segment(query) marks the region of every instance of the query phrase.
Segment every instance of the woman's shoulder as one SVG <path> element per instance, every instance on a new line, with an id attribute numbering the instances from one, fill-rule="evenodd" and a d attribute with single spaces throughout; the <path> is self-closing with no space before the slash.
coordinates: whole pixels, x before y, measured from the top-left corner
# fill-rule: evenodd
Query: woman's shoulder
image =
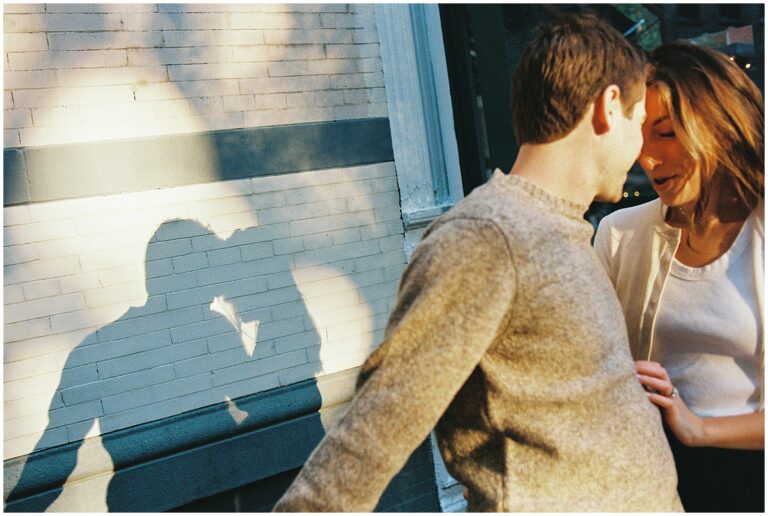
<path id="1" fill-rule="evenodd" d="M 606 216 L 602 219 L 600 225 L 619 230 L 634 230 L 641 229 L 646 227 L 650 228 L 663 221 L 661 200 L 657 198 L 653 200 L 639 205 L 617 210 Z"/>

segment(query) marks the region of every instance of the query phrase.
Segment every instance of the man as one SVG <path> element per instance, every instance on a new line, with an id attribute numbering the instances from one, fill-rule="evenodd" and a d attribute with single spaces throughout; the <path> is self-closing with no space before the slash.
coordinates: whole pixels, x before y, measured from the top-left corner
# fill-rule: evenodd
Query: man
<path id="1" fill-rule="evenodd" d="M 383 342 L 362 367 L 356 395 L 343 419 L 328 433 L 275 509 L 282 511 L 371 511 L 391 478 L 434 426 L 449 472 L 468 488 L 469 511 L 681 511 L 676 491 L 676 474 L 658 412 L 648 401 L 634 373 L 623 316 L 613 290 L 590 245 L 592 227 L 582 217 L 593 199 L 617 202 L 628 170 L 641 151 L 645 88 L 642 57 L 615 30 L 590 16 L 568 17 L 543 28 L 521 56 L 512 87 L 513 123 L 521 150 L 509 176 L 497 170 L 489 181 L 436 221 L 425 234 L 401 280 L 398 301 L 390 317 Z"/>

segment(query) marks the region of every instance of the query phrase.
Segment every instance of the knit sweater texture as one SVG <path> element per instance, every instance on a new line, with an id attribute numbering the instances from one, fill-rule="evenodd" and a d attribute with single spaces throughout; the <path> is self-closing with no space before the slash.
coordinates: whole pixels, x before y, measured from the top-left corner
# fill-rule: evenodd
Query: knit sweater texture
<path id="1" fill-rule="evenodd" d="M 383 341 L 362 367 L 356 393 L 345 416 L 326 435 L 275 509 L 279 511 L 371 511 L 391 479 L 433 428 L 449 472 L 469 489 L 468 511 L 680 511 L 675 466 L 662 429 L 660 413 L 647 399 L 634 373 L 623 315 L 610 282 L 591 247 L 592 226 L 582 218 L 587 208 L 556 197 L 523 179 L 496 171 L 490 182 L 476 190 L 428 228 L 402 277 L 397 302 L 389 319 Z"/>

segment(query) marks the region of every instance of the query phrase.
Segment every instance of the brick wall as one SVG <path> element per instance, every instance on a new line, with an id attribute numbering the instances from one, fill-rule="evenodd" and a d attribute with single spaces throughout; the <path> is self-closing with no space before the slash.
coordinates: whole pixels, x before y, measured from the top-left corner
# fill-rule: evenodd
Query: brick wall
<path id="1" fill-rule="evenodd" d="M 405 262 L 397 185 L 393 163 L 197 185 L 126 194 L 8 207 L 4 208 L 4 334 L 4 458 L 30 453 L 35 448 L 54 446 L 122 428 L 359 365 L 380 340 Z"/>
<path id="2" fill-rule="evenodd" d="M 16 147 L 261 126 L 387 116 L 384 82 L 372 4 L 297 4 L 275 5 L 241 4 L 8 4 L 4 5 L 4 147 Z"/>

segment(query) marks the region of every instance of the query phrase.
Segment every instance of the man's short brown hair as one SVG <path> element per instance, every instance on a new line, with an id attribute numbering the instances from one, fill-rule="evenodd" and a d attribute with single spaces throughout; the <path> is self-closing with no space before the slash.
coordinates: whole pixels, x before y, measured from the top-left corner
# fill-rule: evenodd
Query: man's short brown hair
<path id="1" fill-rule="evenodd" d="M 570 133 L 581 119 L 590 104 L 612 83 L 620 87 L 624 115 L 629 117 L 635 104 L 641 99 L 645 80 L 643 54 L 612 27 L 593 16 L 583 14 L 566 16 L 539 28 L 534 38 L 523 51 L 512 80 L 511 97 L 512 122 L 518 145 L 529 143 L 546 143 L 558 140 Z"/>

